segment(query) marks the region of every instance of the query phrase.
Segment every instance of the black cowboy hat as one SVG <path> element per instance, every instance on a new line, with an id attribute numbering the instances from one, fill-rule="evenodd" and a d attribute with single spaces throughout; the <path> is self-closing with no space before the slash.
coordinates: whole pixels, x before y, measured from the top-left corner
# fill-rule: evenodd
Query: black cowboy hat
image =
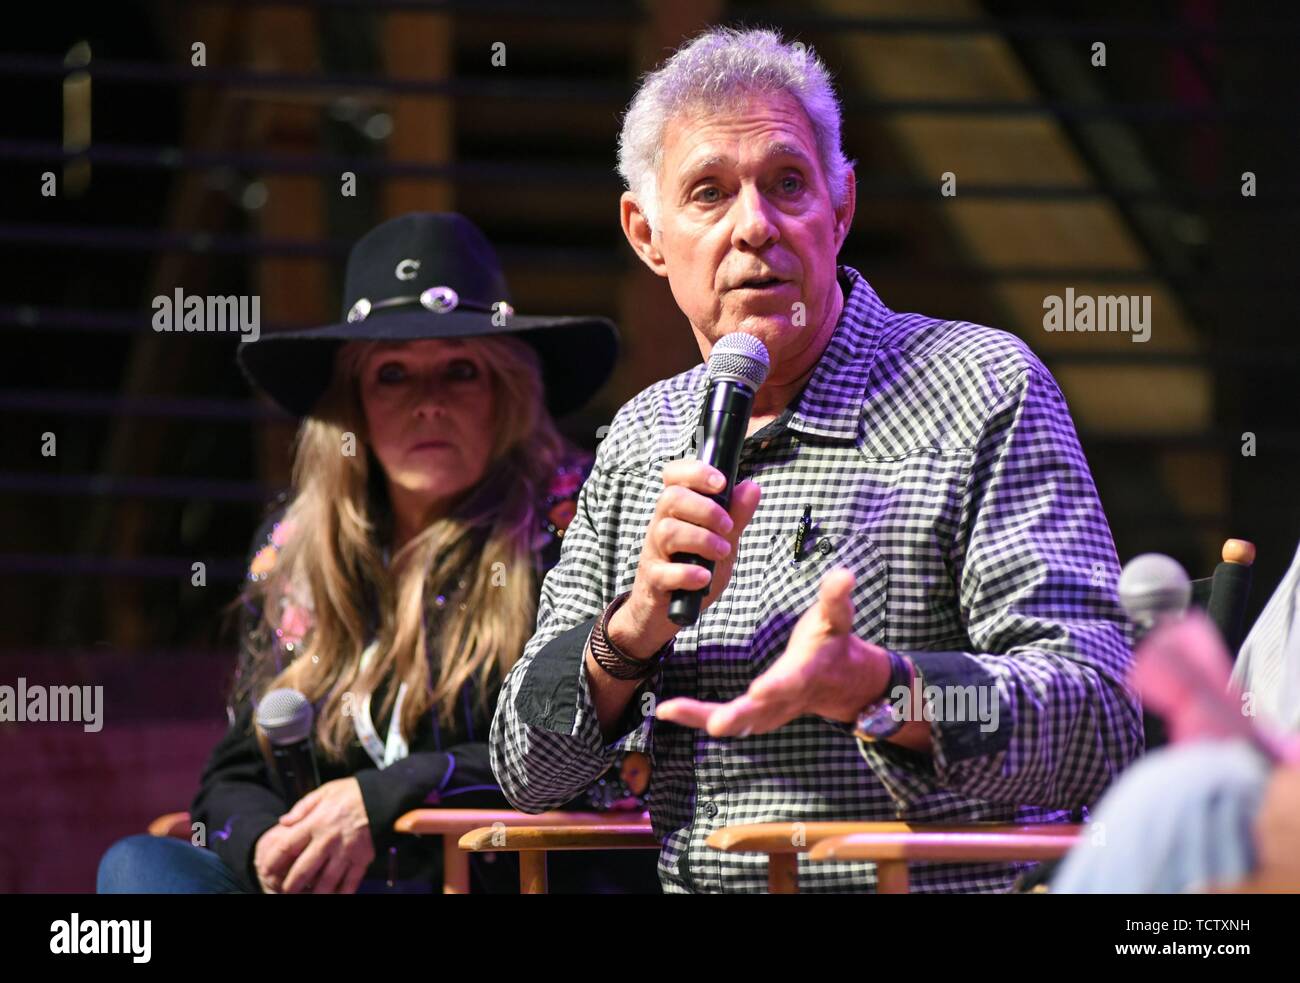
<path id="1" fill-rule="evenodd" d="M 547 407 L 555 418 L 583 406 L 608 378 L 617 355 L 618 339 L 614 324 L 601 317 L 523 316 L 514 314 L 503 273 L 492 246 L 474 224 L 458 213 L 411 213 L 386 221 L 363 236 L 351 250 L 347 263 L 342 321 L 321 327 L 264 334 L 259 340 L 240 344 L 236 357 L 247 378 L 292 415 L 307 416 L 330 383 L 336 350 L 349 340 L 400 341 L 434 338 L 460 338 L 496 334 L 513 335 L 533 346 L 541 362 Z"/>

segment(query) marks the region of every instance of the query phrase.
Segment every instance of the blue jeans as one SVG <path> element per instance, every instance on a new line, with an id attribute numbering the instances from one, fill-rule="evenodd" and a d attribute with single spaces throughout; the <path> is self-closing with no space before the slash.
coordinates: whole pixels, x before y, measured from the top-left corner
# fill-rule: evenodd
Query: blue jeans
<path id="1" fill-rule="evenodd" d="M 97 892 L 101 894 L 139 893 L 180 894 L 246 894 L 224 862 L 214 852 L 181 839 L 140 834 L 120 839 L 110 847 L 101 860 L 97 876 Z M 422 882 L 397 882 L 391 888 L 383 880 L 365 879 L 358 888 L 357 894 L 382 893 L 433 893 L 433 885 Z"/>
<path id="2" fill-rule="evenodd" d="M 1184 893 L 1237 882 L 1251 874 L 1256 864 L 1252 828 L 1272 771 L 1270 763 L 1245 741 L 1206 741 L 1162 748 L 1137 761 L 1104 795 L 1079 845 L 1072 849 L 1051 882 L 1052 893 Z"/>
<path id="3" fill-rule="evenodd" d="M 127 837 L 114 843 L 100 860 L 97 877 L 97 892 L 101 894 L 144 893 L 161 893 L 170 894 L 245 893 L 223 861 L 214 852 L 181 839 L 140 834 Z"/>

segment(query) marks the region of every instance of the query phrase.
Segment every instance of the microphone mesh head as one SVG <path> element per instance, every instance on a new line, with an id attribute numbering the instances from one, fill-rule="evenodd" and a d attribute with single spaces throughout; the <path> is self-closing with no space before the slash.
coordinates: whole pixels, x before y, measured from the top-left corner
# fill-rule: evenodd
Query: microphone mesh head
<path id="1" fill-rule="evenodd" d="M 756 390 L 761 387 L 769 371 L 770 361 L 768 351 L 760 340 L 749 334 L 737 332 L 724 336 L 713 346 L 708 362 L 708 373 L 711 380 L 730 378 L 746 384 Z"/>
<path id="2" fill-rule="evenodd" d="M 1121 604 L 1131 620 L 1140 626 L 1149 626 L 1161 615 L 1182 616 L 1191 602 L 1192 588 L 1188 575 L 1178 562 L 1163 554 L 1147 553 L 1133 558 L 1124 567 L 1119 580 L 1118 589 Z"/>
<path id="3" fill-rule="evenodd" d="M 273 745 L 280 746 L 294 743 L 306 739 L 311 732 L 314 714 L 311 704 L 301 692 L 287 687 L 267 692 L 258 703 L 256 711 L 256 722 Z"/>

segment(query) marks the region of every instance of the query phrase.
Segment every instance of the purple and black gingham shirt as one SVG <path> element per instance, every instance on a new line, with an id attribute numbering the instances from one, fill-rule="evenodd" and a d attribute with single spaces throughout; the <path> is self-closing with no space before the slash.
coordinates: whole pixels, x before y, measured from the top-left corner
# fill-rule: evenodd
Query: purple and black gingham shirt
<path id="1" fill-rule="evenodd" d="M 753 478 L 763 489 L 757 513 L 740 540 L 732 582 L 695 625 L 679 632 L 671 658 L 633 699 L 615 742 L 603 741 L 588 689 L 582 651 L 595 619 L 614 597 L 631 588 L 667 461 L 690 454 L 708 378 L 705 364 L 647 388 L 619 411 L 599 451 L 556 565 L 543 583 L 536 633 L 502 688 L 491 736 L 492 768 L 515 806 L 534 813 L 569 800 L 608 767 L 616 749 L 644 750 L 652 757 L 651 814 L 661 841 L 660 874 L 666 891 L 762 891 L 767 887 L 764 856 L 724 854 L 705 846 L 707 835 L 728 824 L 833 820 L 1055 822 L 1094 799 L 1142 748 L 1142 722 L 1138 703 L 1123 682 L 1132 656 L 1115 590 L 1119 570 L 1113 542 L 1062 394 L 1050 374 L 1019 339 L 987 327 L 891 312 L 856 270 L 839 268 L 846 304 L 834 334 L 802 393 L 780 417 L 745 440 L 738 480 Z M 652 702 L 682 695 L 724 701 L 736 697 L 782 653 L 794 622 L 813 602 L 823 575 L 837 565 L 856 572 L 854 631 L 862 638 L 913 657 L 926 686 L 985 687 L 998 698 L 998 726 L 991 730 L 977 720 L 935 722 L 933 757 L 885 743 L 862 744 L 838 724 L 806 715 L 765 736 L 721 738 L 652 719 Z M 1009 888 L 1018 865 L 913 864 L 914 891 L 994 891 Z M 812 863 L 800 858 L 800 891 L 870 891 L 876 884 L 873 864 Z M 813 522 L 801 559 L 793 558 L 793 542 L 806 505 Z"/>

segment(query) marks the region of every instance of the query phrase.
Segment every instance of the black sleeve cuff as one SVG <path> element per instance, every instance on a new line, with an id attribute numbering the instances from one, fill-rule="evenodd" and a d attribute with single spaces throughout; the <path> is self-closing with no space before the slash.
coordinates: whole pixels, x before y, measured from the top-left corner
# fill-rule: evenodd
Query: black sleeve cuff
<path id="1" fill-rule="evenodd" d="M 963 652 L 899 652 L 914 663 L 921 680 L 923 705 L 928 706 L 932 696 L 934 701 L 933 718 L 930 722 L 934 740 L 948 763 L 994 754 L 1009 748 L 1014 728 L 1009 704 L 1002 695 L 996 675 L 988 670 L 980 661 Z"/>
<path id="2" fill-rule="evenodd" d="M 544 730 L 567 735 L 572 733 L 580 697 L 579 684 L 587 642 L 599 619 L 597 615 L 556 636 L 539 651 L 529 665 L 517 693 L 515 706 L 521 720 L 528 725 Z"/>

